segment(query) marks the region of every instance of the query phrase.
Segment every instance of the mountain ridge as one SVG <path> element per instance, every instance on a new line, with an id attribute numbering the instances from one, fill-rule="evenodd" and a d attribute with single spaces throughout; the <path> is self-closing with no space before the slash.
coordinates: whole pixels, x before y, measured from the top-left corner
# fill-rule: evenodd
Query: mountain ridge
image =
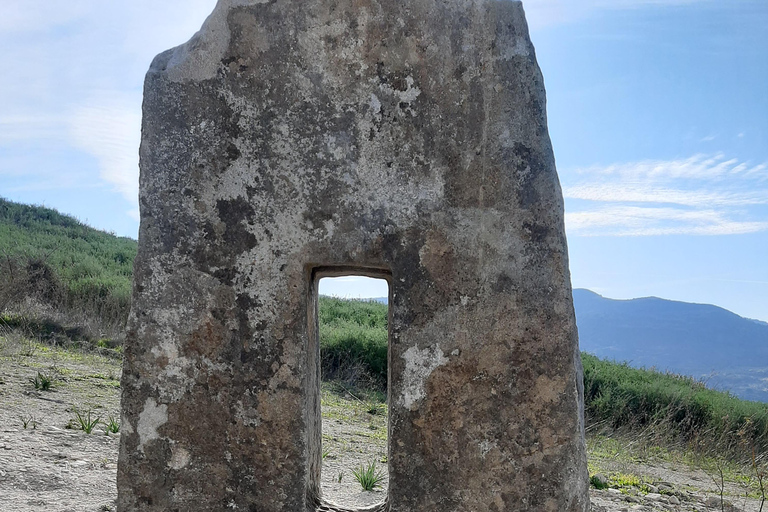
<path id="1" fill-rule="evenodd" d="M 693 376 L 718 389 L 727 389 L 741 398 L 768 402 L 768 324 L 757 320 L 745 318 L 719 306 L 684 302 L 652 297 L 621 300 L 607 298 L 587 289 L 574 289 L 573 294 L 581 349 L 601 357 L 628 362 L 631 366 L 653 368 Z"/>

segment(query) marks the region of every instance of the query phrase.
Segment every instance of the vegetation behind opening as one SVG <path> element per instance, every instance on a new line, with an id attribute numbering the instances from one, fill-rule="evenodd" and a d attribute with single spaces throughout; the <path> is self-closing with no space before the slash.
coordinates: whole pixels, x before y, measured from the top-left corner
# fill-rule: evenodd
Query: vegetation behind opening
<path id="1" fill-rule="evenodd" d="M 323 379 L 341 380 L 354 387 L 372 388 L 379 391 L 386 389 L 387 377 L 387 358 L 388 337 L 387 317 L 388 305 L 373 301 L 347 300 L 320 296 L 319 301 L 321 360 Z"/>

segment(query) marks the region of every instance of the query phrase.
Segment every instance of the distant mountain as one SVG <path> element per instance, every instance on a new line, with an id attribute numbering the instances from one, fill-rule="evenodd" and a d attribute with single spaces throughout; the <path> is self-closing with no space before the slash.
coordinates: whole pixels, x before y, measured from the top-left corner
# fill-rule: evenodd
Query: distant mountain
<path id="1" fill-rule="evenodd" d="M 608 299 L 586 289 L 575 289 L 573 293 L 581 350 L 606 358 L 627 362 L 636 367 L 654 367 L 659 370 L 689 375 L 702 379 L 711 387 L 727 390 L 744 399 L 768 402 L 768 323 L 744 318 L 717 306 L 673 301 L 653 297 L 625 300 Z"/>

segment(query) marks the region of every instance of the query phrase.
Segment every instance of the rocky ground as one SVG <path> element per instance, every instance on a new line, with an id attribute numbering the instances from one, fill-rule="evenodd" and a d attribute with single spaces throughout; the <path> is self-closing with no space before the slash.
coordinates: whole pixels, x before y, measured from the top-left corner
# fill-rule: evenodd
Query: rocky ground
<path id="1" fill-rule="evenodd" d="M 726 492 L 721 503 L 719 492 L 709 476 L 704 471 L 681 467 L 668 468 L 663 465 L 641 464 L 633 464 L 636 474 L 642 475 L 654 484 L 646 484 L 649 489 L 645 490 L 621 488 L 610 488 L 603 490 L 591 489 L 592 510 L 596 512 L 657 511 L 701 512 L 707 511 L 744 512 L 758 512 L 761 508 L 758 500 L 744 496 L 745 487 L 732 483 L 726 483 Z"/>
<path id="2" fill-rule="evenodd" d="M 119 434 L 106 432 L 109 419 L 119 417 L 119 360 L 113 357 L 52 349 L 34 345 L 16 346 L 0 343 L 0 512 L 85 512 L 114 510 L 116 468 Z M 591 454 L 590 465 L 605 474 L 606 483 L 614 487 L 603 490 L 592 489 L 593 510 L 610 512 L 627 511 L 760 511 L 760 502 L 744 495 L 755 490 L 744 477 L 735 476 L 726 480 L 724 504 L 720 502 L 718 487 L 710 473 L 681 464 L 629 461 L 599 453 Z M 358 396 L 323 386 L 324 455 L 322 488 L 330 500 L 349 506 L 371 505 L 384 500 L 386 485 L 386 408 Z M 381 486 L 372 491 L 362 491 L 352 471 L 372 463 L 383 475 Z M 75 410 L 86 423 L 90 411 L 91 420 L 100 419 L 90 435 L 83 431 Z M 50 390 L 41 389 L 44 378 L 53 379 Z"/>

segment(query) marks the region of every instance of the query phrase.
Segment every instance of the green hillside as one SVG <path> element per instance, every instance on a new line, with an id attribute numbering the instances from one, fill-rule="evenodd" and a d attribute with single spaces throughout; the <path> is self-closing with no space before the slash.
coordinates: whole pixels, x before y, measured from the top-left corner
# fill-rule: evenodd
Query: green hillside
<path id="1" fill-rule="evenodd" d="M 20 307 L 21 303 L 30 298 L 53 307 L 98 316 L 102 321 L 121 323 L 129 310 L 132 267 L 137 249 L 137 241 L 116 236 L 90 227 L 73 218 L 49 208 L 19 204 L 0 198 L 0 280 L 0 310 Z"/>

